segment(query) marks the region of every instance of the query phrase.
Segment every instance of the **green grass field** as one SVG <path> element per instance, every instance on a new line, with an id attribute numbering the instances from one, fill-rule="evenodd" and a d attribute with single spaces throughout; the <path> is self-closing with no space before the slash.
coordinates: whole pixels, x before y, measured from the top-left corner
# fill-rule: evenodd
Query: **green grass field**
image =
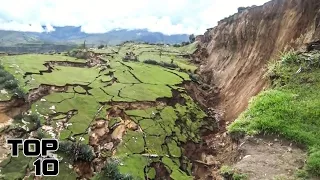
<path id="1" fill-rule="evenodd" d="M 166 47 L 166 51 L 171 51 L 159 59 L 159 47 L 143 44 L 134 44 L 128 43 L 120 47 L 119 54 L 114 53 L 119 47 L 109 47 L 95 51 L 99 53 L 112 53 L 113 59 L 110 55 L 101 57 L 109 62 L 110 67 L 101 72 L 99 67 L 89 67 L 54 66 L 53 72 L 38 73 L 47 69 L 44 65 L 47 61 L 58 61 L 85 62 L 85 60 L 77 59 L 61 55 L 40 55 L 34 54 L 2 57 L 1 62 L 5 70 L 12 74 L 19 82 L 19 87 L 26 93 L 31 89 L 37 88 L 42 84 L 61 86 L 69 85 L 67 91 L 62 93 L 53 92 L 32 104 L 31 113 L 39 116 L 41 124 L 53 127 L 53 134 L 41 129 L 45 136 L 49 137 L 53 135 L 60 140 L 68 141 L 72 138 L 78 139 L 82 136 L 81 144 L 89 144 L 88 130 L 96 118 L 102 118 L 110 124 L 113 120 L 105 116 L 112 106 L 107 103 L 121 103 L 126 104 L 133 103 L 140 104 L 147 103 L 152 104 L 145 107 L 141 105 L 130 109 L 122 108 L 130 120 L 138 125 L 140 130 L 134 130 L 126 129 L 122 139 L 115 149 L 115 155 L 111 157 L 120 160 L 119 172 L 123 174 L 130 174 L 136 179 L 144 179 L 145 175 L 144 168 L 148 169 L 147 174 L 151 177 L 155 177 L 155 169 L 150 165 L 154 162 L 163 163 L 172 179 L 192 179 L 191 172 L 191 164 L 188 160 L 184 161 L 183 169 L 180 161 L 183 157 L 182 143 L 189 141 L 198 142 L 200 129 L 203 118 L 207 116 L 187 94 L 181 93 L 180 96 L 185 99 L 186 103 L 176 102 L 172 105 L 166 105 L 165 102 L 160 103 L 160 99 L 170 100 L 173 96 L 173 90 L 186 81 L 190 81 L 189 75 L 177 69 L 170 69 L 155 65 L 143 63 L 143 59 L 153 59 L 170 63 L 170 57 L 183 69 L 195 70 L 196 66 L 192 65 L 188 60 L 175 55 L 180 53 L 184 54 L 189 51 L 191 46 L 185 49 L 181 48 Z M 13 160 L 15 161 L 5 161 L 0 167 L 5 179 L 11 179 L 15 177 L 24 177 L 24 168 L 29 167 L 30 159 Z M 132 51 L 138 54 L 147 50 L 155 51 L 142 54 L 140 62 L 127 62 L 121 61 L 126 52 Z M 64 164 L 58 178 L 75 177 L 75 173 Z M 60 129 L 59 122 L 67 117 L 67 112 L 77 111 L 68 121 L 68 126 Z M 12 166 L 20 167 L 21 173 L 13 173 Z M 16 121 L 15 126 L 21 125 L 22 121 Z M 144 154 L 152 154 L 157 157 L 148 157 Z M 102 176 L 98 173 L 94 178 Z M 0 98 L 8 99 L 7 95 Z M 109 155 L 103 158 L 111 158 Z"/>

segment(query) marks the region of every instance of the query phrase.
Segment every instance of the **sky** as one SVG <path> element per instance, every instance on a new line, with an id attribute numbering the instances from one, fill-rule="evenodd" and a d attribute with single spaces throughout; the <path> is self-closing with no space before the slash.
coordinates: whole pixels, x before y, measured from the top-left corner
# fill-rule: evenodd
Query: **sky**
<path id="1" fill-rule="evenodd" d="M 46 32 L 54 30 L 53 26 L 81 26 L 81 31 L 88 33 L 103 33 L 115 29 L 147 29 L 153 32 L 161 32 L 168 35 L 177 34 L 203 34 L 207 29 L 215 26 L 218 21 L 237 12 L 237 8 L 243 6 L 261 5 L 269 0 L 0 0 L 0 30 L 30 31 L 33 32 Z M 42 24 L 47 27 L 44 30 Z"/>

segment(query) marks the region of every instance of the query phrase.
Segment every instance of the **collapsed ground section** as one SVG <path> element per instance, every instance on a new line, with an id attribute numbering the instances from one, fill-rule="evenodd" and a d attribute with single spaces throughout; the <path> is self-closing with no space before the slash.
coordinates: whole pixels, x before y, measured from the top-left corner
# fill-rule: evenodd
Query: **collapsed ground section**
<path id="1" fill-rule="evenodd" d="M 41 133 L 46 137 L 53 137 L 63 141 L 75 140 L 93 147 L 96 159 L 105 160 L 115 158 L 121 161 L 119 168 L 121 173 L 129 173 L 139 179 L 143 179 L 147 176 L 153 179 L 158 171 L 156 164 L 160 163 L 169 176 L 174 179 L 186 178 L 191 180 L 191 163 L 183 154 L 184 149 L 181 148 L 181 144 L 187 141 L 197 142 L 199 138 L 199 130 L 202 124 L 202 120 L 206 115 L 185 92 L 184 88 L 178 86 L 190 80 L 189 75 L 176 69 L 166 68 L 156 65 L 146 64 L 141 61 L 135 62 L 122 61 L 123 51 L 136 51 L 142 54 L 147 50 L 154 54 L 150 58 L 155 57 L 157 61 L 170 61 L 167 57 L 176 58 L 178 64 L 185 63 L 184 68 L 194 69 L 191 64 L 177 56 L 176 49 L 171 53 L 169 48 L 161 56 L 157 47 L 128 44 L 122 46 L 119 53 L 112 52 L 103 58 L 102 63 L 94 67 L 78 66 L 85 61 L 65 56 L 31 55 L 26 55 L 5 57 L 2 61 L 6 69 L 16 77 L 25 91 L 39 92 L 38 88 L 43 84 L 50 88 L 49 93 L 39 97 L 32 105 L 28 113 L 38 115 L 40 119 L 41 126 L 36 133 Z M 34 128 L 34 123 L 19 119 L 15 124 L 29 130 Z M 3 167 L 4 172 L 12 172 L 5 167 L 10 167 L 10 162 Z M 20 165 L 24 167 L 29 161 L 21 161 Z M 62 88 L 62 91 L 57 91 L 56 88 Z M 46 65 L 50 61 L 51 67 Z M 66 166 L 66 173 L 70 172 Z M 22 178 L 26 174 L 20 174 Z M 10 61 L 14 64 L 9 66 Z M 60 61 L 64 63 L 54 63 Z M 62 172 L 61 177 L 65 177 Z"/>

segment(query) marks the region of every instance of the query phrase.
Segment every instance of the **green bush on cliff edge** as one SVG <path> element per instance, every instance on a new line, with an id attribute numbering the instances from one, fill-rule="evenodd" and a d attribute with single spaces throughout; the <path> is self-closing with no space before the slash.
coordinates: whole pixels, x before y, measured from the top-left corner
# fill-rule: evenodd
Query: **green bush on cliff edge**
<path id="1" fill-rule="evenodd" d="M 255 135 L 263 133 L 276 133 L 288 139 L 304 145 L 309 148 L 309 155 L 307 159 L 306 170 L 310 173 L 314 175 L 320 176 L 320 90 L 320 52 L 312 52 L 302 55 L 298 55 L 292 52 L 282 54 L 281 61 L 273 62 L 278 64 L 272 64 L 268 66 L 272 68 L 267 72 L 271 82 L 271 87 L 267 90 L 259 94 L 250 101 L 248 109 L 240 115 L 238 119 L 227 128 L 230 134 L 235 137 L 241 135 Z"/>

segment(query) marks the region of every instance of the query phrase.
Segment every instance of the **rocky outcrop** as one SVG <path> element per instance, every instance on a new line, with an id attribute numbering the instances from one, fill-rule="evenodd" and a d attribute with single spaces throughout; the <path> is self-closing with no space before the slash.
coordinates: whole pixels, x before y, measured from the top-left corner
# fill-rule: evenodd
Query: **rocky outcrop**
<path id="1" fill-rule="evenodd" d="M 302 48 L 306 48 L 307 44 L 320 40 L 320 0 L 273 0 L 262 5 L 244 9 L 236 14 L 220 21 L 217 26 L 208 30 L 204 35 L 197 38 L 202 48 L 201 53 L 198 50 L 195 55 L 201 61 L 200 72 L 207 83 L 216 86 L 220 89 L 218 107 L 225 111 L 224 119 L 228 121 L 233 120 L 246 108 L 250 98 L 255 95 L 267 86 L 267 82 L 263 77 L 266 70 L 266 64 L 270 59 L 277 58 L 280 52 L 292 49 L 298 50 Z M 204 53 L 203 47 L 208 53 Z"/>

